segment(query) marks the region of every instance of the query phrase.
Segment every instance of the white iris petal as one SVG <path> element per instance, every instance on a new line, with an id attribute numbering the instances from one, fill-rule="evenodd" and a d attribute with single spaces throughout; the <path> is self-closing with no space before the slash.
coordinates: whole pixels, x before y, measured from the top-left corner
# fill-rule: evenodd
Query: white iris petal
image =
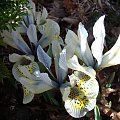
<path id="1" fill-rule="evenodd" d="M 102 61 L 102 54 L 104 46 L 105 33 L 104 22 L 105 15 L 104 15 L 98 19 L 95 24 L 93 28 L 93 34 L 95 38 L 95 41 L 93 42 L 91 47 L 93 55 L 96 59 L 98 63 L 98 67 L 101 63 Z"/>
<path id="2" fill-rule="evenodd" d="M 93 66 L 94 62 L 93 64 L 93 59 L 92 54 L 88 45 L 87 39 L 88 35 L 88 34 L 84 26 L 84 25 L 81 24 L 83 23 L 79 23 L 78 34 L 78 35 L 80 42 L 81 51 L 82 59 L 87 65 L 88 66 Z"/>
<path id="3" fill-rule="evenodd" d="M 95 77 L 96 73 L 95 70 L 91 67 L 83 67 L 83 66 L 79 64 L 78 59 L 76 55 L 75 54 L 72 58 L 67 61 L 67 65 L 69 69 L 70 68 L 74 70 L 80 71 L 92 77 Z"/>
<path id="4" fill-rule="evenodd" d="M 120 34 L 118 38 L 118 39 L 113 47 L 107 52 L 103 55 L 102 62 L 99 68 L 103 68 L 115 65 L 120 64 Z"/>

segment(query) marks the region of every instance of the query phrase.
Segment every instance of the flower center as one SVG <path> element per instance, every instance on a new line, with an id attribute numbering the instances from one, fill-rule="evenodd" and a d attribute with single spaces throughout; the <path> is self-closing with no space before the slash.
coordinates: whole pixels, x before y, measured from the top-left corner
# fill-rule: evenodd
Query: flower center
<path id="1" fill-rule="evenodd" d="M 77 81 L 77 84 L 78 88 L 81 88 L 81 84 L 85 81 L 90 79 L 91 78 L 87 75 L 85 75 Z"/>
<path id="2" fill-rule="evenodd" d="M 82 89 L 80 89 L 76 87 L 73 88 L 72 87 L 69 95 L 68 97 L 72 100 L 70 101 L 72 101 L 75 108 L 83 108 L 88 104 L 88 100 L 87 95 L 86 97 L 84 93 L 86 92 Z"/>

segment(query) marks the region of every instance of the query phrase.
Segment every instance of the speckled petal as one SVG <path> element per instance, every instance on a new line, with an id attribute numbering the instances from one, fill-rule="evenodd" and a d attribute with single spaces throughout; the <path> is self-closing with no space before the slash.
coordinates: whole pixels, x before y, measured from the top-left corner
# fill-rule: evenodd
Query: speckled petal
<path id="1" fill-rule="evenodd" d="M 20 83 L 33 93 L 36 94 L 42 93 L 49 90 L 53 88 L 54 87 L 47 84 L 43 81 L 41 80 L 37 81 L 28 79 L 29 78 L 21 77 L 20 76 L 19 81 Z"/>
<path id="2" fill-rule="evenodd" d="M 27 103 L 31 102 L 34 97 L 34 94 L 27 89 L 28 88 L 23 87 L 23 94 L 24 92 L 23 99 L 23 104 L 27 104 Z"/>

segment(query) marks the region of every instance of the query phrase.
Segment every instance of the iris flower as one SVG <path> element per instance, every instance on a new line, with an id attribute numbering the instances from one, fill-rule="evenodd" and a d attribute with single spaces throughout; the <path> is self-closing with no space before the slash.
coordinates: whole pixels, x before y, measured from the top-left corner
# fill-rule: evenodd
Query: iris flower
<path id="1" fill-rule="evenodd" d="M 24 104 L 28 103 L 33 99 L 34 95 L 35 94 L 42 93 L 51 89 L 58 86 L 57 85 L 57 84 L 49 78 L 48 74 L 46 73 L 41 73 L 38 65 L 35 61 L 34 63 L 34 58 L 33 56 L 19 55 L 14 53 L 11 55 L 9 55 L 9 59 L 11 62 L 15 62 L 14 66 L 13 64 L 12 72 L 15 79 L 22 84 L 23 88 L 24 95 L 23 102 Z"/>
<path id="2" fill-rule="evenodd" d="M 23 102 L 24 104 L 28 103 L 33 100 L 34 94 L 39 94 L 54 88 L 59 88 L 60 84 L 62 84 L 64 79 L 67 74 L 67 68 L 66 71 L 59 68 L 58 64 L 59 62 L 59 53 L 61 52 L 61 48 L 59 43 L 57 40 L 55 43 L 55 40 L 52 44 L 53 55 L 55 60 L 55 69 L 57 77 L 57 79 L 54 77 L 50 69 L 52 63 L 52 59 L 48 55 L 43 49 L 40 45 L 38 46 L 37 50 L 37 54 L 39 62 L 42 63 L 48 72 L 46 73 L 42 73 L 38 65 L 34 60 L 34 56 L 30 55 L 21 55 L 14 53 L 10 55 L 9 56 L 9 60 L 14 63 L 12 70 L 12 73 L 15 79 L 22 84 L 23 88 L 24 95 Z M 49 74 L 47 73 L 51 74 L 52 78 L 47 75 Z"/>
<path id="3" fill-rule="evenodd" d="M 88 66 L 90 66 L 95 69 L 103 69 L 103 68 L 119 64 L 120 63 L 120 59 L 119 55 L 120 51 L 119 46 L 120 48 L 120 34 L 118 38 L 118 39 L 113 47 L 107 52 L 103 55 L 104 43 L 105 38 L 105 34 L 104 21 L 105 15 L 103 15 L 97 20 L 93 27 L 93 35 L 95 39 L 91 46 L 91 50 L 90 48 L 87 41 L 88 34 L 83 24 L 81 23 L 79 23 L 78 32 L 78 37 L 73 31 L 69 30 L 68 31 L 65 39 L 65 43 L 67 44 L 65 48 L 67 53 L 66 54 L 69 58 L 75 55 L 80 59 Z"/>
<path id="4" fill-rule="evenodd" d="M 70 84 L 70 86 L 64 84 L 60 87 L 63 98 L 64 103 L 65 101 L 65 107 L 67 112 L 72 116 L 76 118 L 79 118 L 84 116 L 87 112 L 92 110 L 95 107 L 96 103 L 96 99 L 99 91 L 99 87 L 98 83 L 96 79 L 96 70 L 98 70 L 114 65 L 120 64 L 120 56 L 119 58 L 120 50 L 120 37 L 119 35 L 118 39 L 113 47 L 107 52 L 103 55 L 103 52 L 105 35 L 104 20 L 105 16 L 101 16 L 96 22 L 93 28 L 93 34 L 95 39 L 91 46 L 91 50 L 90 48 L 87 41 L 88 34 L 82 23 L 79 23 L 78 32 L 78 37 L 73 31 L 69 30 L 68 31 L 65 41 L 66 45 L 62 52 L 61 51 L 60 62 L 59 64 L 63 70 L 65 68 L 67 67 L 75 71 L 74 72 L 73 74 L 69 76 Z M 82 60 L 83 64 L 81 66 L 78 60 Z"/>

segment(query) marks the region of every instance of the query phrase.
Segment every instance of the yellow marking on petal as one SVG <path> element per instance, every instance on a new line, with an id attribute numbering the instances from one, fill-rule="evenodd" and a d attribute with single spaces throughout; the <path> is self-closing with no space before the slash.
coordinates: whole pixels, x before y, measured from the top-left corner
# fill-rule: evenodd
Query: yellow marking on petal
<path id="1" fill-rule="evenodd" d="M 81 84 L 85 81 L 90 79 L 91 78 L 87 75 L 84 75 L 79 81 L 77 84 L 78 88 L 81 88 Z"/>
<path id="2" fill-rule="evenodd" d="M 57 32 L 54 36 L 55 41 L 56 40 L 59 40 L 59 34 Z"/>
<path id="3" fill-rule="evenodd" d="M 24 96 L 27 96 L 31 94 L 29 90 L 25 87 L 23 87 Z"/>
<path id="4" fill-rule="evenodd" d="M 18 67 L 16 68 L 21 76 L 24 76 L 23 72 L 18 68 L 20 67 Z"/>
<path id="5" fill-rule="evenodd" d="M 88 102 L 88 99 L 85 95 L 82 99 L 80 96 L 76 96 L 74 102 L 75 100 L 75 107 L 78 108 L 84 108 Z"/>
<path id="6" fill-rule="evenodd" d="M 32 73 L 33 67 L 32 65 L 28 65 L 27 67 L 26 65 L 26 69 L 27 69 L 29 73 Z"/>
<path id="7" fill-rule="evenodd" d="M 88 103 L 88 99 L 85 95 L 84 93 L 86 92 L 82 89 L 80 89 L 80 90 L 76 88 L 75 90 L 75 88 L 71 88 L 71 90 L 69 96 L 68 97 L 75 103 L 73 103 L 75 108 L 84 108 Z"/>

